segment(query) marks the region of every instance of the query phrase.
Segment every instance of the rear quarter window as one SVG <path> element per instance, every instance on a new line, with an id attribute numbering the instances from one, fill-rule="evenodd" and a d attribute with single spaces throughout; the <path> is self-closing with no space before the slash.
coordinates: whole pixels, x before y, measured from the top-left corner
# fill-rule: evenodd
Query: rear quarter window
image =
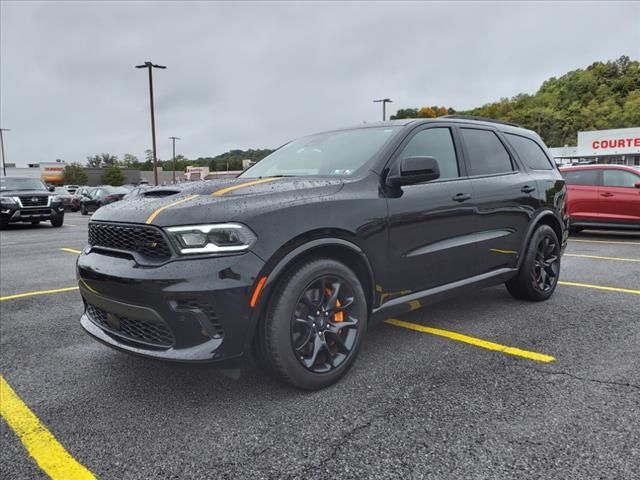
<path id="1" fill-rule="evenodd" d="M 505 135 L 512 146 L 515 150 L 521 160 L 528 168 L 538 170 L 552 170 L 553 168 L 551 162 L 539 144 L 531 139 L 518 135 L 506 133 Z"/>

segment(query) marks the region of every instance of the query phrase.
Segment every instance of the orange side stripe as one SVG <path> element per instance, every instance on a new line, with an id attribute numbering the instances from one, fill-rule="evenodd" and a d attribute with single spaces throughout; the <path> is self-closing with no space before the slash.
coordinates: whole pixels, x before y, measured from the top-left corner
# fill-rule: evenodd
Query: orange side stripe
<path id="1" fill-rule="evenodd" d="M 227 187 L 216 191 L 211 194 L 213 196 L 221 196 L 232 191 L 243 188 L 248 187 L 255 185 L 274 181 L 279 179 L 279 177 L 272 177 L 266 178 L 259 179 L 252 181 Z"/>
<path id="2" fill-rule="evenodd" d="M 187 197 L 159 208 L 152 213 L 147 219 L 145 223 L 150 225 L 156 217 L 163 211 L 174 206 L 181 204 L 198 197 L 198 195 L 192 195 Z"/>
<path id="3" fill-rule="evenodd" d="M 256 287 L 252 296 L 250 304 L 251 308 L 254 308 L 257 303 L 260 294 L 262 290 L 267 279 L 266 275 L 259 280 L 259 281 Z"/>

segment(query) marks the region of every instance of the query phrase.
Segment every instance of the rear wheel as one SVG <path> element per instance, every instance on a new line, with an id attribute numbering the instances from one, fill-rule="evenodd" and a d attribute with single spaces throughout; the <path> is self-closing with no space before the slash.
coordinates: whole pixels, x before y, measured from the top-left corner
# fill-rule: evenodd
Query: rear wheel
<path id="1" fill-rule="evenodd" d="M 543 301 L 551 297 L 556 288 L 560 271 L 560 244 L 554 230 L 549 225 L 540 225 L 534 232 L 516 277 L 506 283 L 507 290 L 516 298 L 534 301 Z"/>
<path id="2" fill-rule="evenodd" d="M 273 295 L 260 332 L 260 351 L 270 370 L 277 378 L 296 387 L 311 390 L 321 389 L 334 383 L 345 374 L 354 363 L 366 330 L 368 311 L 364 293 L 358 277 L 342 263 L 324 258 L 310 259 L 297 266 L 279 282 Z"/>

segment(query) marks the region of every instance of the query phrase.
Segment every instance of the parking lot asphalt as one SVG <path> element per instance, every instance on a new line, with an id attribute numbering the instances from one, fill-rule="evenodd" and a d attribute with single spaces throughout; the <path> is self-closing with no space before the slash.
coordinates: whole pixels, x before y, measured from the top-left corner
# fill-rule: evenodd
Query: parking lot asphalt
<path id="1" fill-rule="evenodd" d="M 555 357 L 555 362 L 542 362 L 386 323 L 370 329 L 356 365 L 337 385 L 315 393 L 300 392 L 270 380 L 253 365 L 236 381 L 212 367 L 168 364 L 127 356 L 96 343 L 84 334 L 78 322 L 83 308 L 77 290 L 14 298 L 13 294 L 75 287 L 75 252 L 85 246 L 87 217 L 68 213 L 63 228 L 20 226 L 0 233 L 0 296 L 7 299 L 0 302 L 0 373 L 26 406 L 77 462 L 99 479 L 192 478 L 563 478 L 640 478 L 640 234 L 618 232 L 588 232 L 572 237 L 562 262 L 561 284 L 549 302 L 531 303 L 514 300 L 502 286 L 486 289 L 401 317 L 403 321 Z M 3 478 L 20 479 L 48 478 L 24 446 L 25 438 L 3 418 L 0 422 L 2 441 L 0 468 Z"/>

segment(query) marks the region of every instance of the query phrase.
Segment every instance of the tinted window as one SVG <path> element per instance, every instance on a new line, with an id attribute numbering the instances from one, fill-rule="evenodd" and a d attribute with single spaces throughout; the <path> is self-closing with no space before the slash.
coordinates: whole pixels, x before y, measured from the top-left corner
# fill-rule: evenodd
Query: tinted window
<path id="1" fill-rule="evenodd" d="M 491 131 L 485 130 L 463 128 L 461 131 L 469 157 L 469 161 L 471 170 L 471 175 L 484 175 L 511 172 L 513 169 L 509 154 L 495 133 Z"/>
<path id="2" fill-rule="evenodd" d="M 622 170 L 610 170 L 603 170 L 603 185 L 613 187 L 634 187 L 636 183 L 640 182 L 640 177 L 630 172 Z"/>
<path id="3" fill-rule="evenodd" d="M 429 156 L 433 157 L 437 160 L 440 171 L 440 178 L 454 178 L 459 176 L 458 166 L 452 136 L 449 128 L 433 128 L 420 131 L 414 136 L 404 148 L 399 158 L 400 159 L 413 156 Z"/>
<path id="4" fill-rule="evenodd" d="M 594 186 L 598 184 L 598 170 L 577 170 L 579 171 L 564 172 L 562 173 L 565 179 L 567 184 L 572 185 L 577 185 Z"/>
<path id="5" fill-rule="evenodd" d="M 531 169 L 544 170 L 549 170 L 553 169 L 552 165 L 541 147 L 534 141 L 528 138 L 512 134 L 506 134 L 508 140 L 514 148 L 522 161 Z"/>

